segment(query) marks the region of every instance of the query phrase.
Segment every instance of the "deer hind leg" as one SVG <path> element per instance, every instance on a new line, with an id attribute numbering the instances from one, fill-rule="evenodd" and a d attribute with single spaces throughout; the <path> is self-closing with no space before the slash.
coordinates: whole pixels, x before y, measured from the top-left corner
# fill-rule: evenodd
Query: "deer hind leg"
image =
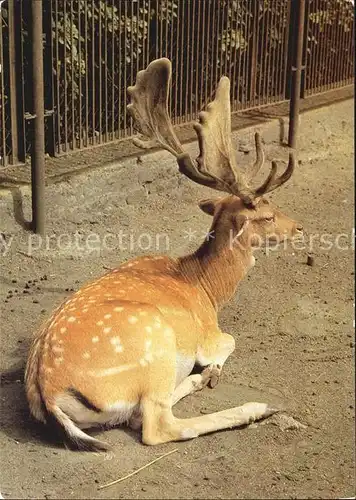
<path id="1" fill-rule="evenodd" d="M 207 368 L 200 374 L 194 374 L 189 376 L 178 385 L 174 391 L 172 398 L 172 407 L 176 404 L 182 399 L 191 394 L 197 392 L 201 390 L 209 384 L 214 379 L 219 376 L 219 371 L 213 366 Z M 139 430 L 142 426 L 142 415 L 140 410 L 136 410 L 131 417 L 129 421 L 129 427 L 134 430 Z"/>
<path id="2" fill-rule="evenodd" d="M 202 416 L 184 419 L 178 419 L 174 417 L 169 402 L 148 398 L 143 403 L 143 420 L 142 441 L 146 444 L 151 445 L 155 445 L 173 441 L 180 441 L 192 439 L 199 436 L 217 431 L 226 429 L 237 428 L 267 417 L 278 411 L 277 409 L 270 408 L 267 404 L 254 402 L 247 403 L 241 406 Z"/>

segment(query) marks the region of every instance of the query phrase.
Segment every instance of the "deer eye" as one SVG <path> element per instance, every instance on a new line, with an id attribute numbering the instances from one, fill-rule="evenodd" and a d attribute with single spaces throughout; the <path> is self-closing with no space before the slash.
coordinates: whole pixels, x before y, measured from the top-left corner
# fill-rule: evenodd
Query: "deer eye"
<path id="1" fill-rule="evenodd" d="M 268 222 L 274 222 L 275 220 L 275 216 L 268 216 L 270 217 L 265 217 L 265 220 Z"/>

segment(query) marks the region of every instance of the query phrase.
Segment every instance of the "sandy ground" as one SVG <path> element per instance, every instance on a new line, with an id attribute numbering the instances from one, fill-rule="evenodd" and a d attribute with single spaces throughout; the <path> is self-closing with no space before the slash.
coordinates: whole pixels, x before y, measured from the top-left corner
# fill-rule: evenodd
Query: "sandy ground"
<path id="1" fill-rule="evenodd" d="M 283 430 L 271 421 L 239 430 L 224 431 L 187 442 L 148 447 L 141 444 L 139 435 L 124 429 L 107 430 L 101 438 L 114 445 L 114 453 L 106 455 L 74 453 L 51 441 L 44 428 L 30 420 L 24 394 L 22 369 L 32 333 L 57 304 L 83 283 L 103 273 L 104 269 L 141 253 L 139 237 L 142 233 L 167 235 L 160 244 L 150 247 L 149 252 L 168 252 L 173 256 L 188 252 L 200 243 L 211 221 L 197 207 L 197 200 L 212 193 L 178 176 L 174 162 L 164 153 L 144 157 L 142 164 L 132 160 L 118 168 L 111 168 L 82 175 L 48 188 L 48 233 L 53 236 L 52 242 L 37 249 L 38 243 L 21 225 L 22 209 L 26 218 L 29 214 L 29 197 L 25 190 L 1 196 L 0 203 L 2 237 L 10 247 L 2 241 L 1 302 L 1 363 L 2 369 L 0 446 L 1 452 L 1 494 L 6 498 L 334 498 L 355 496 L 354 429 L 354 403 L 353 254 L 353 100 L 303 114 L 298 168 L 292 180 L 272 197 L 287 213 L 304 223 L 309 238 L 304 248 L 294 248 L 258 254 L 256 266 L 240 287 L 236 296 L 221 314 L 221 328 L 236 337 L 236 351 L 227 362 L 219 385 L 188 397 L 176 406 L 176 416 L 191 416 L 223 409 L 253 400 L 282 404 L 306 428 Z M 83 238 L 92 233 L 117 235 L 122 229 L 127 238 L 110 250 L 87 252 L 73 243 L 76 231 Z M 106 489 L 98 490 L 99 486 L 127 474 L 176 447 L 176 452 L 130 479 Z M 131 181 L 140 186 L 129 198 L 124 194 Z M 272 157 L 279 151 L 277 141 L 269 141 L 268 150 Z M 315 266 L 306 265 L 308 250 L 313 252 Z M 64 233 L 67 243 L 58 248 L 58 237 Z M 187 240 L 189 229 L 197 231 L 191 241 Z M 250 156 L 241 154 L 242 161 L 248 161 Z M 327 250 L 325 240 L 332 243 Z"/>

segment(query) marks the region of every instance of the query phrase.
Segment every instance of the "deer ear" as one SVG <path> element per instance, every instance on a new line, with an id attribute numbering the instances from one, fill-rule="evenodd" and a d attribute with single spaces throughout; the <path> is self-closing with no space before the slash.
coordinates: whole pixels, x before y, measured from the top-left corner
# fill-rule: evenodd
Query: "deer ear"
<path id="1" fill-rule="evenodd" d="M 208 199 L 206 200 L 201 200 L 199 203 L 199 208 L 204 212 L 209 215 L 213 216 L 215 212 L 216 206 L 216 200 L 212 199 Z"/>

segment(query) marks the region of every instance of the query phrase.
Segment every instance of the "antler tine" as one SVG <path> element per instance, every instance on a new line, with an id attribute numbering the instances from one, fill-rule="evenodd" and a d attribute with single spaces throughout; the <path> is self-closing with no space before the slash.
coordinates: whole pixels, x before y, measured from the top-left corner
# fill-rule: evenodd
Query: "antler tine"
<path id="1" fill-rule="evenodd" d="M 245 174 L 247 181 L 249 181 L 253 179 L 257 174 L 259 172 L 265 161 L 265 157 L 264 152 L 262 145 L 262 140 L 260 135 L 257 131 L 255 134 L 255 143 L 256 155 L 256 159 L 253 165 L 249 167 Z"/>
<path id="2" fill-rule="evenodd" d="M 283 184 L 289 180 L 293 173 L 296 164 L 296 160 L 294 152 L 290 152 L 289 157 L 289 161 L 287 166 L 283 173 L 278 177 L 276 179 L 277 169 L 277 163 L 274 161 L 272 161 L 272 167 L 269 175 L 266 180 L 259 188 L 255 189 L 256 196 L 261 196 L 275 189 Z"/>

